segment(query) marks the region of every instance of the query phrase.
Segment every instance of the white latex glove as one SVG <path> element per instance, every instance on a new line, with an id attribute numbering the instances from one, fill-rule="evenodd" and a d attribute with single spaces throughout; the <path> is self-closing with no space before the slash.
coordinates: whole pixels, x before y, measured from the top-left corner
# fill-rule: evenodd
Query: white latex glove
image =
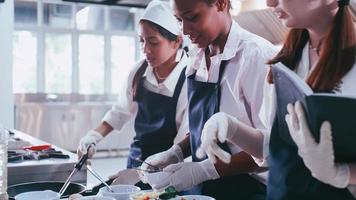
<path id="1" fill-rule="evenodd" d="M 109 179 L 115 179 L 112 183 L 112 185 L 123 184 L 130 185 L 134 185 L 138 182 L 140 181 L 140 177 L 137 170 L 135 169 L 123 169 L 125 170 L 120 170 L 120 171 L 113 175 L 109 176 Z"/>
<path id="2" fill-rule="evenodd" d="M 226 163 L 230 163 L 231 155 L 227 152 L 222 149 L 218 146 L 217 141 L 223 143 L 226 141 L 232 141 L 237 140 L 237 135 L 236 133 L 239 125 L 239 121 L 234 117 L 223 112 L 219 112 L 210 117 L 210 119 L 206 122 L 202 131 L 201 140 L 201 145 L 197 150 L 196 154 L 198 158 L 202 158 L 206 155 L 216 164 L 216 157 Z"/>
<path id="3" fill-rule="evenodd" d="M 156 170 L 156 169 L 146 164 L 147 163 L 152 164 L 150 165 L 156 166 L 163 169 L 165 167 L 171 164 L 172 164 L 185 161 L 184 160 L 184 158 L 183 153 L 181 149 L 178 145 L 174 145 L 169 149 L 167 150 L 150 156 L 142 163 L 141 168 L 142 170 L 146 170 L 148 171 L 152 170 Z"/>
<path id="4" fill-rule="evenodd" d="M 93 144 L 88 153 L 88 158 L 91 159 L 95 153 L 96 149 L 96 144 L 103 139 L 103 136 L 98 132 L 94 130 L 91 130 L 80 140 L 78 149 L 77 150 L 78 158 L 80 158 L 85 154 L 87 153 L 87 148 L 92 144 Z"/>
<path id="5" fill-rule="evenodd" d="M 159 191 L 164 189 L 172 185 L 177 191 L 184 191 L 189 189 L 196 185 L 197 185 L 207 180 L 211 180 L 216 179 L 220 177 L 216 170 L 214 165 L 211 160 L 207 159 L 200 162 L 184 162 L 176 164 L 169 165 L 168 167 L 164 168 L 163 172 L 172 173 L 168 178 L 166 177 L 162 178 L 162 181 L 155 185 L 151 185 L 154 189 Z"/>
<path id="6" fill-rule="evenodd" d="M 311 172 L 313 177 L 324 183 L 329 184 L 335 187 L 340 188 L 345 188 L 349 184 L 350 172 L 349 166 L 346 164 L 335 164 L 334 159 L 334 151 L 332 141 L 332 133 L 331 124 L 328 122 L 323 122 L 320 129 L 320 142 L 318 143 L 315 141 L 308 126 L 308 125 L 303 108 L 300 102 L 296 102 L 295 106 L 288 104 L 287 108 L 288 112 L 286 116 L 286 120 L 290 134 L 292 138 L 296 144 L 298 148 L 298 154 L 303 160 L 306 166 Z"/>

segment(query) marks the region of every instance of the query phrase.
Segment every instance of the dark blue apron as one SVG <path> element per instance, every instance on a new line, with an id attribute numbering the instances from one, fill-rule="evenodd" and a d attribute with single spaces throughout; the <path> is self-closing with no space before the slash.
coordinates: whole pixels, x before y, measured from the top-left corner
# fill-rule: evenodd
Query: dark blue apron
<path id="1" fill-rule="evenodd" d="M 287 92 L 284 94 L 277 94 L 277 110 L 275 119 L 272 127 L 269 148 L 270 154 L 268 158 L 269 168 L 269 174 L 267 192 L 267 199 L 270 200 L 355 200 L 347 189 L 340 189 L 327 184 L 325 184 L 312 177 L 311 173 L 304 164 L 302 159 L 298 156 L 297 148 L 290 135 L 285 119 L 285 115 L 287 114 L 286 105 L 289 103 L 294 103 L 295 96 L 291 95 Z M 280 77 L 277 74 L 273 76 L 276 89 L 278 87 L 277 91 L 285 91 L 289 89 L 283 88 L 285 84 L 275 79 Z"/>
<path id="2" fill-rule="evenodd" d="M 134 126 L 136 134 L 133 142 L 131 145 L 129 156 L 127 164 L 127 168 L 132 168 L 139 167 L 142 163 L 134 160 L 138 158 L 144 160 L 149 156 L 169 149 L 173 144 L 174 139 L 177 133 L 176 120 L 176 112 L 178 99 L 183 85 L 185 81 L 185 67 L 181 73 L 174 92 L 173 97 L 170 97 L 152 92 L 147 89 L 143 86 L 143 80 L 140 81 L 138 95 L 136 100 L 138 105 L 138 110 Z"/>
<path id="3" fill-rule="evenodd" d="M 189 106 L 189 117 L 190 139 L 191 151 L 193 162 L 198 162 L 207 158 L 199 159 L 194 155 L 201 142 L 200 138 L 203 127 L 206 121 L 215 113 L 219 112 L 220 100 L 220 83 L 226 65 L 228 61 L 222 61 L 219 73 L 219 78 L 217 83 L 201 82 L 195 80 L 195 73 L 187 78 Z M 245 200 L 257 194 L 265 194 L 265 186 L 247 174 L 242 174 L 221 178 L 220 179 L 207 181 L 193 188 L 186 193 L 201 194 L 211 196 L 218 200 L 232 199 L 236 200 L 241 199 Z M 229 153 L 229 149 L 226 143 L 218 145 Z"/>

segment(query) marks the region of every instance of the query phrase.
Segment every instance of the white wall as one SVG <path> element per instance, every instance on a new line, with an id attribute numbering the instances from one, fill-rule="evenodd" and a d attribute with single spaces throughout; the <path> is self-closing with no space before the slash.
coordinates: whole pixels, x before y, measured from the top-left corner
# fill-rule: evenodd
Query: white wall
<path id="1" fill-rule="evenodd" d="M 0 3 L 0 124 L 2 124 L 8 128 L 14 128 L 14 103 L 12 89 L 12 45 L 13 23 L 13 9 L 14 4 L 13 0 L 5 0 L 5 3 Z"/>

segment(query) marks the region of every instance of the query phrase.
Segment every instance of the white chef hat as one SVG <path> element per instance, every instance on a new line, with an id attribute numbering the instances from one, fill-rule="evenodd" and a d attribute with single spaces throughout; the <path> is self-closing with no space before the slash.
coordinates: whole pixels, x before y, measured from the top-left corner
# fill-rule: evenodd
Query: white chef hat
<path id="1" fill-rule="evenodd" d="M 143 15 L 140 20 L 147 20 L 152 22 L 162 27 L 170 32 L 175 35 L 179 35 L 181 34 L 181 30 L 180 25 L 178 21 L 175 17 L 173 11 L 168 2 L 164 2 L 159 0 L 154 0 L 150 2 L 145 10 Z"/>

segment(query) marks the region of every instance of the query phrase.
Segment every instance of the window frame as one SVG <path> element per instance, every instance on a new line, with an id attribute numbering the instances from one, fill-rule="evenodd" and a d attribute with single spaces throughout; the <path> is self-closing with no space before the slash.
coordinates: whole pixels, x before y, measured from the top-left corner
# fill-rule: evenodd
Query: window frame
<path id="1" fill-rule="evenodd" d="M 82 34 L 87 34 L 100 35 L 104 37 L 104 64 L 105 68 L 104 75 L 104 95 L 112 95 L 111 66 L 111 36 L 120 36 L 133 37 L 135 41 L 135 60 L 140 59 L 140 49 L 137 37 L 137 25 L 139 21 L 139 17 L 143 12 L 139 9 L 135 8 L 134 13 L 134 29 L 131 31 L 126 31 L 110 30 L 110 9 L 117 9 L 117 8 L 104 5 L 97 5 L 81 3 L 64 2 L 60 0 L 25 0 L 28 1 L 37 2 L 37 25 L 27 25 L 14 23 L 14 31 L 28 31 L 35 32 L 37 36 L 37 57 L 36 61 L 37 67 L 36 93 L 46 93 L 45 66 L 45 39 L 46 33 L 55 34 L 69 34 L 71 38 L 72 52 L 72 70 L 71 93 L 79 94 L 79 40 L 79 36 Z M 86 30 L 78 29 L 75 21 L 76 11 L 78 6 L 87 6 L 100 7 L 104 9 L 104 30 Z M 71 28 L 63 28 L 51 27 L 45 24 L 43 20 L 44 4 L 49 4 L 72 5 L 72 11 Z"/>

